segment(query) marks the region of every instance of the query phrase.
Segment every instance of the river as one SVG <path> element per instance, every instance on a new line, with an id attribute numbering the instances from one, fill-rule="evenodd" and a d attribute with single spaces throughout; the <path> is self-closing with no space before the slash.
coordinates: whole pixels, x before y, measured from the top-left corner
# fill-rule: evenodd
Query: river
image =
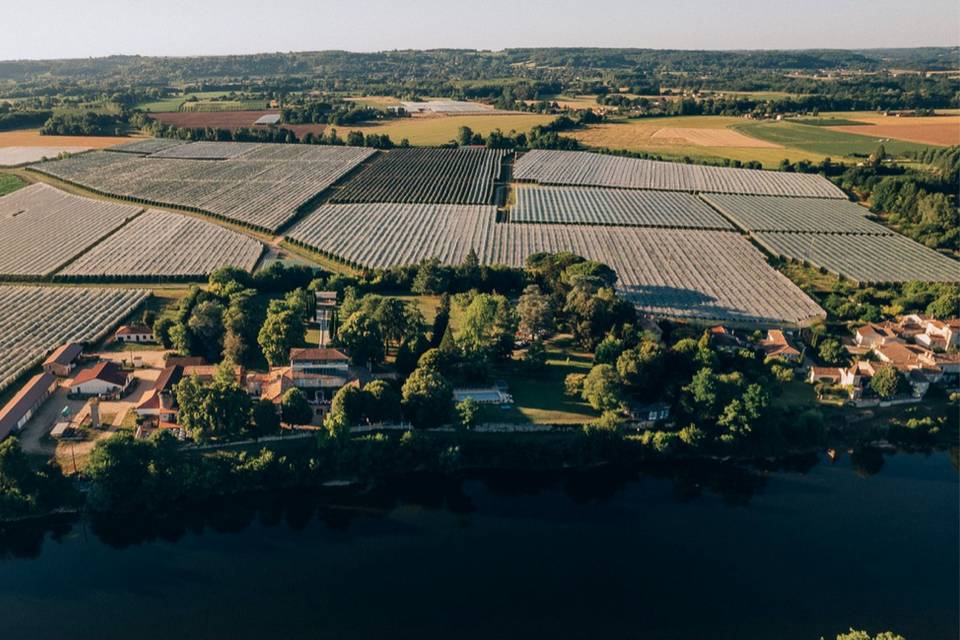
<path id="1" fill-rule="evenodd" d="M 361 497 L 299 492 L 230 500 L 230 504 L 151 521 L 128 517 L 103 521 L 71 518 L 56 524 L 23 526 L 0 533 L 0 637 L 21 639 L 366 638 L 586 638 L 819 640 L 852 627 L 900 632 L 910 640 L 957 638 L 960 511 L 957 469 L 946 452 L 828 458 L 813 455 L 761 470 L 716 463 L 625 471 L 476 476 L 455 482 L 431 478 L 412 479 Z"/>

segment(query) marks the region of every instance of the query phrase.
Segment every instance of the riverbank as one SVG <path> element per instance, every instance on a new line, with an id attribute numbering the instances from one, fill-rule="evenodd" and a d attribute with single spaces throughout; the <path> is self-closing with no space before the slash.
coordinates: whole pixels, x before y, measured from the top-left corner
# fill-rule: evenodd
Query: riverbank
<path id="1" fill-rule="evenodd" d="M 844 452 L 833 462 L 823 454 L 751 466 L 713 461 L 535 472 L 465 472 L 453 477 L 422 472 L 365 488 L 263 491 L 162 513 L 96 514 L 0 537 L 0 604 L 8 613 L 0 627 L 12 637 L 137 638 L 262 638 L 266 633 L 286 638 L 447 637 L 451 632 L 468 639 L 538 637 L 581 639 L 594 637 L 601 621 L 605 635 L 659 640 L 708 637 L 720 640 L 813 640 L 853 628 L 891 629 L 910 639 L 948 637 L 956 627 L 958 488 L 955 460 L 944 454 L 879 453 L 880 467 L 863 468 Z M 925 578 L 904 591 L 898 577 L 915 575 L 920 568 Z"/>

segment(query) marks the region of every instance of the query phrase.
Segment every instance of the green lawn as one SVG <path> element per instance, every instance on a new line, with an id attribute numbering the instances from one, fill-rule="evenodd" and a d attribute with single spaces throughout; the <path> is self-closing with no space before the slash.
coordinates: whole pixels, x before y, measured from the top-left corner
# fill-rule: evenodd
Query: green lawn
<path id="1" fill-rule="evenodd" d="M 910 151 L 921 151 L 932 147 L 923 144 L 879 138 L 836 131 L 822 126 L 810 126 L 793 122 L 779 121 L 781 122 L 745 122 L 732 125 L 732 128 L 746 135 L 770 142 L 811 152 L 839 158 L 856 154 L 866 156 L 874 152 L 880 144 L 883 144 L 887 153 L 897 155 Z"/>
<path id="2" fill-rule="evenodd" d="M 567 397 L 564 393 L 564 379 L 568 373 L 588 373 L 592 365 L 592 356 L 579 350 L 568 336 L 560 336 L 547 343 L 548 360 L 546 370 L 539 374 L 532 374 L 525 370 L 519 362 L 514 362 L 493 372 L 494 378 L 506 380 L 515 403 L 513 411 L 506 412 L 490 407 L 482 417 L 485 420 L 504 422 L 529 422 L 547 424 L 580 424 L 596 418 L 598 414 L 590 406 L 578 399 Z"/>
<path id="3" fill-rule="evenodd" d="M 0 196 L 2 196 L 12 192 L 26 185 L 26 183 L 19 177 L 12 174 L 0 173 Z"/>
<path id="4" fill-rule="evenodd" d="M 772 404 L 778 407 L 788 409 L 799 409 L 816 405 L 816 393 L 813 385 L 807 383 L 801 380 L 795 380 L 790 382 L 781 384 L 782 393 L 772 399 Z"/>

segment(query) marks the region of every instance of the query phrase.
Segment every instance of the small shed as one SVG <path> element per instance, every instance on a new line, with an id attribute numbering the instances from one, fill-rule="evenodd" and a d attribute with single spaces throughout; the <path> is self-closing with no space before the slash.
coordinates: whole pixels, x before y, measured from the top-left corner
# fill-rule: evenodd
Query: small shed
<path id="1" fill-rule="evenodd" d="M 254 121 L 254 125 L 261 126 L 274 126 L 280 123 L 281 117 L 280 113 L 269 113 L 259 117 Z"/>
<path id="2" fill-rule="evenodd" d="M 75 362 L 82 352 L 83 346 L 77 343 L 67 343 L 55 349 L 45 361 L 42 366 L 44 371 L 53 375 L 61 377 L 65 377 L 69 375 Z"/>

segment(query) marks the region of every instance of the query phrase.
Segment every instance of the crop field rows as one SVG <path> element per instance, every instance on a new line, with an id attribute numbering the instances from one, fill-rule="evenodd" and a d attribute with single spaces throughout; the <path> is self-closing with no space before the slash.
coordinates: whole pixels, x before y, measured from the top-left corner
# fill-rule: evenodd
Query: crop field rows
<path id="1" fill-rule="evenodd" d="M 131 153 L 91 153 L 60 161 L 35 165 L 33 169 L 101 193 L 127 198 L 148 205 L 174 205 L 273 232 L 279 228 L 330 186 L 374 153 L 372 149 L 337 146 L 314 147 L 303 145 L 224 143 L 193 143 L 172 148 L 173 152 L 196 144 L 239 145 L 243 156 L 225 160 L 168 158 L 151 155 L 142 157 Z M 206 147 L 195 155 L 229 153 Z"/>
<path id="2" fill-rule="evenodd" d="M 0 390 L 5 388 L 44 358 L 50 351 L 67 342 L 92 342 L 100 339 L 116 326 L 149 296 L 149 291 L 140 289 L 0 286 Z"/>
<path id="3" fill-rule="evenodd" d="M 376 202 L 425 203 L 489 204 L 493 202 L 494 183 L 500 176 L 503 150 L 460 149 L 399 149 L 390 151 L 374 161 L 335 193 L 331 201 L 339 203 L 372 203 Z"/>
<path id="4" fill-rule="evenodd" d="M 510 213 L 510 222 L 521 223 L 605 225 L 674 228 L 692 228 L 732 230 L 734 226 L 694 195 L 680 192 L 640 191 L 586 187 L 538 187 L 520 184 L 515 190 L 517 201 Z"/>
<path id="5" fill-rule="evenodd" d="M 33 184 L 0 198 L 0 277 L 10 278 L 43 277 L 48 276 L 102 238 L 123 225 L 142 211 L 141 207 L 101 201 L 72 195 L 44 184 Z"/>
<path id="6" fill-rule="evenodd" d="M 154 277 L 198 278 L 207 276 L 219 267 L 230 266 L 252 271 L 263 251 L 263 246 L 259 241 L 209 222 L 183 215 L 153 210 L 148 211 L 71 264 L 57 275 L 72 278 L 121 278 L 130 279 Z"/>
<path id="7" fill-rule="evenodd" d="M 865 217 L 869 210 L 848 200 L 716 194 L 701 194 L 702 198 L 720 211 L 742 229 L 749 232 L 762 231 L 859 234 L 876 235 L 892 235 L 892 231 L 881 225 L 869 220 Z"/>
<path id="8" fill-rule="evenodd" d="M 212 160 L 224 160 L 239 157 L 258 148 L 261 143 L 236 142 L 198 141 L 188 144 L 172 146 L 153 153 L 154 158 L 197 159 Z"/>
<path id="9" fill-rule="evenodd" d="M 156 138 L 147 138 L 124 143 L 106 148 L 106 151 L 122 153 L 130 153 L 143 155 L 147 155 L 175 147 L 187 144 L 188 142 L 174 139 Z"/>
<path id="10" fill-rule="evenodd" d="M 804 233 L 760 232 L 752 236 L 772 254 L 785 258 L 810 264 L 859 283 L 874 283 L 905 282 L 914 280 L 932 282 L 960 282 L 960 263 L 901 235 L 852 235 Z"/>
<path id="11" fill-rule="evenodd" d="M 521 266 L 529 255 L 539 252 L 569 251 L 610 265 L 619 275 L 618 289 L 643 311 L 655 315 L 727 321 L 802 323 L 826 314 L 792 282 L 769 266 L 763 255 L 738 233 L 727 231 L 655 229 L 624 227 L 496 222 L 495 209 L 489 206 L 461 207 L 446 205 L 325 205 L 307 216 L 289 232 L 289 240 L 356 266 L 385 267 L 413 264 L 433 256 L 448 264 L 460 263 L 472 247 L 483 263 Z"/>
<path id="12" fill-rule="evenodd" d="M 482 228 L 486 221 L 495 221 L 496 208 L 491 205 L 378 203 L 325 204 L 308 215 L 287 233 L 288 239 L 319 252 L 361 267 L 382 268 L 400 265 L 415 264 L 424 259 L 436 257 L 447 263 L 453 264 L 461 262 L 469 252 L 473 241 L 483 235 Z"/>
<path id="13" fill-rule="evenodd" d="M 819 175 L 705 166 L 637 159 L 574 151 L 532 150 L 521 156 L 514 165 L 514 179 L 555 185 L 612 187 L 634 189 L 807 197 L 816 198 L 847 198 L 841 190 Z"/>

